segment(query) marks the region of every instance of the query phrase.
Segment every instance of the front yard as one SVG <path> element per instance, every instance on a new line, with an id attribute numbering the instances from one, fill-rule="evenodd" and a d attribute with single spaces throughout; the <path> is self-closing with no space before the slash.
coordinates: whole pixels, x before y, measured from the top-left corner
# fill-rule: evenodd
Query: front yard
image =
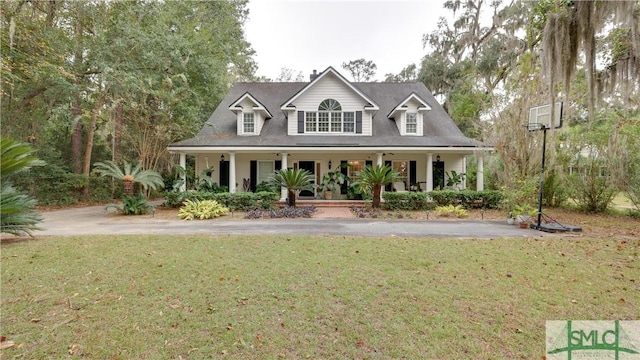
<path id="1" fill-rule="evenodd" d="M 586 234 L 558 237 L 479 240 L 281 236 L 108 236 L 49 238 L 2 245 L 2 335 L 5 339 L 3 355 L 8 358 L 57 358 L 72 357 L 122 359 L 192 359 L 215 358 L 254 359 L 342 358 L 517 359 L 543 358 L 545 343 L 545 319 L 637 319 L 640 302 L 639 237 L 603 237 Z"/>

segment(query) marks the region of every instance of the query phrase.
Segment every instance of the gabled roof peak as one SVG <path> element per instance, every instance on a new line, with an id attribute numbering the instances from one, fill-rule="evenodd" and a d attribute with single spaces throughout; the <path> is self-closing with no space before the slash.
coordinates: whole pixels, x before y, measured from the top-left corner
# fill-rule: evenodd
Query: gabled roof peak
<path id="1" fill-rule="evenodd" d="M 229 110 L 233 111 L 237 111 L 242 110 L 241 103 L 246 99 L 248 99 L 254 104 L 253 109 L 258 110 L 265 112 L 266 118 L 272 118 L 273 116 L 265 106 L 253 96 L 248 92 L 246 92 L 241 96 L 229 106 Z"/>
<path id="2" fill-rule="evenodd" d="M 391 111 L 387 116 L 387 118 L 394 118 L 396 112 L 406 110 L 408 101 L 414 100 L 421 104 L 418 108 L 418 111 L 426 111 L 432 109 L 430 105 L 423 99 L 414 92 L 413 92 L 408 96 L 395 107 Z"/>
<path id="3" fill-rule="evenodd" d="M 283 103 L 281 107 L 282 110 L 293 110 L 296 108 L 291 104 L 298 98 L 307 91 L 324 78 L 332 74 L 337 77 L 340 81 L 361 97 L 365 101 L 370 105 L 364 106 L 368 109 L 373 110 L 379 110 L 379 106 L 368 96 L 362 92 L 357 88 L 350 82 L 341 74 L 336 70 L 330 66 L 319 74 L 312 74 L 315 75 L 310 82 L 292 97 Z"/>

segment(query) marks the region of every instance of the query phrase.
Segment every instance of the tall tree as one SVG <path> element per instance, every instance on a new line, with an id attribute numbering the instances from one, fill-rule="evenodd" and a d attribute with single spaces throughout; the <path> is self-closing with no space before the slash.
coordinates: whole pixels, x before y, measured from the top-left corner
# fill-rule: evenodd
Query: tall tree
<path id="1" fill-rule="evenodd" d="M 401 70 L 398 74 L 389 73 L 385 75 L 385 82 L 413 82 L 417 81 L 418 77 L 418 70 L 416 64 L 411 64 Z"/>
<path id="2" fill-rule="evenodd" d="M 87 175 L 92 161 L 121 157 L 143 163 L 145 168 L 160 169 L 167 160 L 166 146 L 177 138 L 193 136 L 234 81 L 252 79 L 255 71 L 254 53 L 244 36 L 242 26 L 247 16 L 246 1 L 222 2 L 165 2 L 96 0 L 77 2 L 66 1 L 34 2 L 8 0 L 1 3 L 3 28 L 1 45 L 3 54 L 2 69 L 2 132 L 34 143 L 35 147 L 46 146 L 48 159 Z"/>
<path id="3" fill-rule="evenodd" d="M 346 70 L 350 73 L 352 77 L 355 82 L 364 82 L 369 81 L 376 75 L 377 65 L 372 61 L 368 61 L 363 58 L 354 60 L 347 62 L 343 62 L 342 68 Z"/>
<path id="4" fill-rule="evenodd" d="M 500 88 L 518 60 L 519 56 L 527 50 L 526 43 L 522 38 L 521 31 L 526 22 L 529 6 L 515 0 L 504 6 L 501 1 L 492 1 L 487 8 L 485 0 L 464 1 L 460 0 L 449 0 L 444 3 L 444 7 L 452 12 L 454 19 L 451 25 L 443 16 L 438 22 L 436 30 L 423 36 L 423 45 L 433 50 L 423 58 L 418 77 L 441 101 L 446 109 L 467 136 L 475 137 L 479 134 L 477 130 L 479 118 L 490 108 L 488 100 L 495 90 Z M 489 10 L 492 16 L 486 16 Z"/>
<path id="5" fill-rule="evenodd" d="M 640 81 L 640 3 L 636 1 L 580 1 L 546 0 L 537 3 L 536 14 L 539 18 L 537 22 L 543 43 L 543 62 L 547 77 L 551 103 L 555 103 L 556 93 L 556 83 L 563 81 L 565 90 L 565 97 L 568 93 L 572 77 L 579 62 L 579 54 L 581 50 L 584 56 L 588 87 L 588 112 L 591 123 L 595 117 L 597 78 L 596 62 L 597 58 L 596 38 L 599 32 L 610 28 L 619 35 L 618 52 L 612 54 L 603 75 L 605 77 L 622 77 L 633 82 L 633 89 L 638 89 L 638 81 Z"/>
<path id="6" fill-rule="evenodd" d="M 288 68 L 281 68 L 281 72 L 279 76 L 275 79 L 275 81 L 280 82 L 299 82 L 304 81 L 304 76 L 302 72 L 303 71 L 299 71 L 298 70 L 297 75 L 295 70 Z"/>

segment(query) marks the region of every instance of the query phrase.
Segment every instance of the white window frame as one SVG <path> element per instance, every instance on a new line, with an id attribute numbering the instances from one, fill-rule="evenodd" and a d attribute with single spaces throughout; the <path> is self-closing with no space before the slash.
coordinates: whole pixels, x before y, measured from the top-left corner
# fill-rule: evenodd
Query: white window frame
<path id="1" fill-rule="evenodd" d="M 355 134 L 355 112 L 351 111 L 305 111 L 305 133 L 320 134 Z"/>
<path id="2" fill-rule="evenodd" d="M 405 116 L 405 133 L 410 134 L 416 134 L 418 133 L 417 118 L 418 118 L 417 113 L 406 113 Z"/>
<path id="3" fill-rule="evenodd" d="M 255 134 L 256 124 L 255 118 L 255 114 L 252 112 L 244 112 L 243 115 L 243 133 L 246 134 Z M 250 131 L 247 129 L 251 129 Z"/>

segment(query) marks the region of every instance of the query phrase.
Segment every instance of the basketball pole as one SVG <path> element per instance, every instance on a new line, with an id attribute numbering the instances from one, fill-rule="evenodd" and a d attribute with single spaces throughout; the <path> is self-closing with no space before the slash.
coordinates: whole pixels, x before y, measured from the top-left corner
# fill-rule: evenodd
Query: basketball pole
<path id="1" fill-rule="evenodd" d="M 537 219 L 537 225 L 534 227 L 539 230 L 541 226 L 542 208 L 543 197 L 544 177 L 545 164 L 546 144 L 546 137 L 547 129 L 546 125 L 542 125 L 543 135 L 542 157 L 541 164 L 540 180 L 539 199 Z"/>

